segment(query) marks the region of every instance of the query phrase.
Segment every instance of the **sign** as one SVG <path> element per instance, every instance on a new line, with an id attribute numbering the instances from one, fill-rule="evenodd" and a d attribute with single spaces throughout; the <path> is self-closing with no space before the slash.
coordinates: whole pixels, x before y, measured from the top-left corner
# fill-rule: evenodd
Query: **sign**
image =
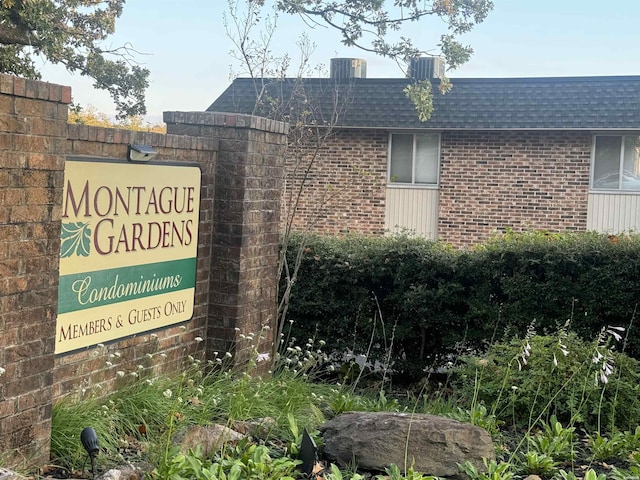
<path id="1" fill-rule="evenodd" d="M 167 164 L 137 164 L 124 162 L 80 159 L 66 159 L 63 193 L 60 262 L 55 353 L 60 354 L 190 320 L 193 314 L 196 272 L 201 173 L 199 166 Z"/>

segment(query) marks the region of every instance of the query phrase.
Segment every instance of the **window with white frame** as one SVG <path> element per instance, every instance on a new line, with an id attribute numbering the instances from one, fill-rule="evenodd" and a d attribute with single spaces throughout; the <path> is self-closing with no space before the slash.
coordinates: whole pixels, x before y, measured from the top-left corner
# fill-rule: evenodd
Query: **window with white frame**
<path id="1" fill-rule="evenodd" d="M 440 151 L 440 135 L 436 133 L 391 133 L 389 141 L 389 157 L 388 182 L 395 184 L 431 185 L 438 185 L 438 178 Z"/>
<path id="2" fill-rule="evenodd" d="M 597 135 L 594 137 L 593 150 L 592 181 L 592 188 L 599 190 L 617 190 L 640 191 L 640 137 L 636 135 Z"/>

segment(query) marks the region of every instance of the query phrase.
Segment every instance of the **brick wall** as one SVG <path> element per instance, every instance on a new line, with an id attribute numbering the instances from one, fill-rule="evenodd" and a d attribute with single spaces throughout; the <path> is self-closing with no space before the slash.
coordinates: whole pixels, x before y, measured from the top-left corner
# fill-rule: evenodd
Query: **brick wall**
<path id="1" fill-rule="evenodd" d="M 0 364 L 5 370 L 0 379 L 0 451 L 17 463 L 22 459 L 12 448 L 28 444 L 30 457 L 48 460 L 48 434 L 51 424 L 51 405 L 54 359 L 54 337 L 57 297 L 57 280 L 60 239 L 59 209 L 61 201 L 66 135 L 67 106 L 72 95 L 69 88 L 0 75 L 0 347 Z"/>
<path id="2" fill-rule="evenodd" d="M 188 355 L 203 359 L 207 342 L 198 343 L 193 340 L 197 337 L 206 338 L 206 330 L 211 259 L 210 244 L 212 234 L 213 202 L 214 190 L 211 186 L 214 179 L 218 142 L 216 138 L 190 137 L 77 125 L 69 125 L 67 151 L 69 155 L 111 158 L 126 158 L 128 144 L 152 145 L 159 155 L 153 160 L 197 163 L 201 165 L 202 179 L 195 300 L 193 320 L 184 325 L 168 328 L 127 339 L 104 346 L 57 357 L 55 364 L 53 390 L 54 401 L 71 393 L 79 395 L 91 395 L 97 391 L 106 393 L 137 376 L 151 376 L 166 371 L 176 371 L 184 365 Z"/>
<path id="3" fill-rule="evenodd" d="M 244 352 L 238 346 L 239 334 L 273 326 L 276 297 L 279 217 L 286 132 L 285 124 L 243 115 L 169 114 L 176 131 L 167 135 L 66 124 L 71 92 L 70 88 L 0 75 L 0 368 L 0 453 L 6 465 L 21 467 L 48 463 L 52 404 L 63 396 L 108 393 L 135 375 L 153 375 L 163 371 L 180 371 L 190 354 L 204 358 L 215 350 L 234 349 L 241 356 Z M 194 315 L 187 323 L 57 357 L 54 352 L 60 243 L 60 223 L 65 159 L 67 155 L 125 159 L 128 143 L 151 145 L 159 153 L 157 160 L 199 163 L 202 169 L 200 217 Z M 272 336 L 267 332 L 258 350 L 263 352 L 271 351 Z"/>
<path id="4" fill-rule="evenodd" d="M 568 231 L 586 231 L 591 137 L 588 132 L 444 132 L 442 138 L 440 186 L 439 239 L 460 247 L 474 245 L 508 229 L 518 232 L 529 230 Z"/>
<path id="5" fill-rule="evenodd" d="M 286 160 L 287 172 L 283 202 L 283 219 L 293 214 L 293 228 L 298 231 L 310 228 L 315 231 L 330 235 L 352 233 L 379 235 L 385 232 L 385 195 L 388 133 L 380 131 L 340 130 L 332 132 L 319 142 L 308 142 L 299 152 L 295 144 L 290 146 Z M 302 197 L 296 202 L 303 181 Z"/>

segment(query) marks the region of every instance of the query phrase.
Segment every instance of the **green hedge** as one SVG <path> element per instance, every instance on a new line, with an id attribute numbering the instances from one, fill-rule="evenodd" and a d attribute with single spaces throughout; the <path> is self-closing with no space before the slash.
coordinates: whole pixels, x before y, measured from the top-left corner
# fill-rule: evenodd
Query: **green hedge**
<path id="1" fill-rule="evenodd" d="M 369 351 L 370 359 L 384 359 L 391 348 L 394 369 L 411 377 L 419 375 L 426 365 L 446 361 L 448 354 L 459 352 L 460 348 L 479 348 L 505 336 L 522 335 L 533 321 L 538 332 L 553 331 L 570 319 L 570 329 L 584 338 L 593 338 L 601 328 L 608 325 L 628 327 L 640 298 L 640 236 L 612 237 L 594 233 L 554 235 L 532 233 L 521 235 L 509 234 L 470 251 L 458 251 L 439 243 L 408 236 L 370 238 L 360 237 L 333 238 L 316 236 L 306 239 L 302 263 L 292 293 L 287 319 L 293 321 L 291 334 L 305 343 L 308 338 L 324 339 L 330 351 L 363 353 Z M 640 334 L 632 326 L 626 352 L 640 358 Z M 298 251 L 302 237 L 294 236 L 288 249 L 290 263 Z"/>

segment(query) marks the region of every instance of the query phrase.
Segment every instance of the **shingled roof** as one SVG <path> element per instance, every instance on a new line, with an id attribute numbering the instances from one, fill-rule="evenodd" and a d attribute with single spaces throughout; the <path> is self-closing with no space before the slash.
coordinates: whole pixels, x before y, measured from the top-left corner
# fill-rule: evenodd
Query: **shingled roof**
<path id="1" fill-rule="evenodd" d="M 312 112 L 318 122 L 353 128 L 399 129 L 500 129 L 621 130 L 640 129 L 640 76 L 605 76 L 599 77 L 515 78 L 451 79 L 453 87 L 446 95 L 440 93 L 434 80 L 434 113 L 428 122 L 420 122 L 414 107 L 402 91 L 412 80 L 405 78 L 396 79 L 356 78 L 339 80 L 326 78 L 288 79 L 280 80 L 238 78 L 213 102 L 207 111 L 244 113 L 272 116 L 274 105 L 286 105 L 293 95 L 298 99 L 290 111 L 293 116 L 302 106 Z M 268 105 L 261 105 L 256 111 L 256 87 L 265 85 Z M 300 102 L 301 92 L 306 102 Z"/>

